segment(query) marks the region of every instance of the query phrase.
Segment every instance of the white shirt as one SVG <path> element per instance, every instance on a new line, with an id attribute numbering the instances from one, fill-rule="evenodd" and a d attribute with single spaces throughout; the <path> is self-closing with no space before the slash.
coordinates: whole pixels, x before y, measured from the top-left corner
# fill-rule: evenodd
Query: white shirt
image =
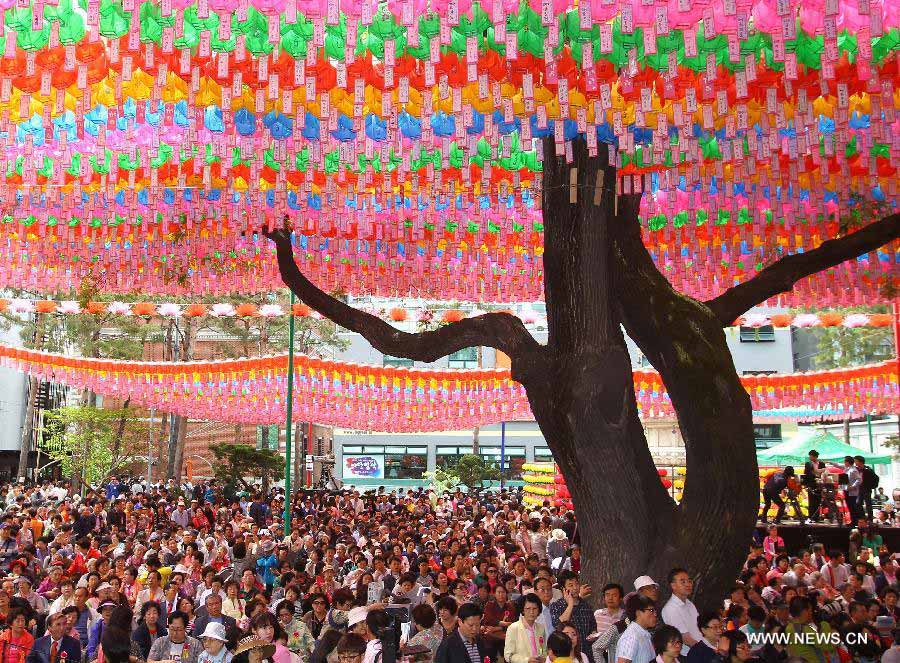
<path id="1" fill-rule="evenodd" d="M 687 634 L 697 641 L 701 640 L 703 636 L 699 629 L 697 622 L 699 614 L 694 604 L 688 599 L 683 601 L 673 594 L 667 602 L 662 611 L 662 617 L 665 624 L 678 628 L 682 635 Z M 682 655 L 686 656 L 690 648 L 685 642 L 682 647 Z"/>
<path id="2" fill-rule="evenodd" d="M 552 621 L 552 615 L 549 606 L 545 605 L 542 605 L 542 611 L 536 621 L 544 625 L 547 637 L 555 631 Z"/>
<path id="3" fill-rule="evenodd" d="M 635 663 L 649 663 L 655 659 L 655 652 L 650 633 L 634 620 L 628 626 L 622 634 L 618 641 L 616 648 L 616 659 L 623 658 Z"/>
<path id="4" fill-rule="evenodd" d="M 849 575 L 849 570 L 846 565 L 841 564 L 836 567 L 830 564 L 830 562 L 823 565 L 820 571 L 821 574 L 829 585 L 835 588 L 848 581 Z"/>
<path id="5" fill-rule="evenodd" d="M 363 658 L 362 663 L 375 663 L 377 654 L 381 653 L 382 647 L 381 641 L 376 638 L 375 639 L 368 641 Z"/>

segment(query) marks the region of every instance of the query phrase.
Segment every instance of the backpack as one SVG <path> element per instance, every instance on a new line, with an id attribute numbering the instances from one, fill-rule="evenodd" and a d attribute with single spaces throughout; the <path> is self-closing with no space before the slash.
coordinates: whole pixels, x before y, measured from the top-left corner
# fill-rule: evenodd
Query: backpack
<path id="1" fill-rule="evenodd" d="M 879 486 L 880 478 L 869 465 L 865 465 L 862 472 L 862 488 L 865 490 L 874 490 Z"/>

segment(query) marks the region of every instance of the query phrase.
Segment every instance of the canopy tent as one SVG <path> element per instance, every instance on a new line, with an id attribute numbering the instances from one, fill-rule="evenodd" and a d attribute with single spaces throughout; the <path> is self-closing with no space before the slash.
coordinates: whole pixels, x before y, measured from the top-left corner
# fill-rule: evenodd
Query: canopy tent
<path id="1" fill-rule="evenodd" d="M 825 431 L 808 430 L 804 431 L 788 440 L 757 454 L 759 465 L 800 465 L 808 459 L 808 452 L 813 449 L 819 452 L 821 461 L 842 462 L 845 456 L 864 455 L 867 464 L 889 464 L 893 458 L 888 454 L 876 454 L 866 453 L 858 448 L 846 444 L 829 432 Z"/>

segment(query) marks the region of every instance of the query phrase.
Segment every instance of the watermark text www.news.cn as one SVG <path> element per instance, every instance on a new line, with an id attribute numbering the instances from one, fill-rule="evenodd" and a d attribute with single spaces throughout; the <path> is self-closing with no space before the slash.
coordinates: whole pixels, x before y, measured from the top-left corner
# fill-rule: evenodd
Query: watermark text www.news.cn
<path id="1" fill-rule="evenodd" d="M 777 632 L 775 633 L 747 633 L 748 641 L 752 648 L 762 647 L 768 644 L 786 646 L 812 646 L 816 647 L 829 646 L 853 646 L 867 644 L 869 640 L 870 634 L 865 632 L 859 633 L 850 632 L 843 634 L 836 632 L 803 632 L 797 633 Z"/>

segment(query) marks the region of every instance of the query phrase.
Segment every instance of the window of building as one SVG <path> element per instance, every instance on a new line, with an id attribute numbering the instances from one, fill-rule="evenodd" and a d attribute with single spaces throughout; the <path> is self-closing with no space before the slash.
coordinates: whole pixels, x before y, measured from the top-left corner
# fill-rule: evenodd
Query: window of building
<path id="1" fill-rule="evenodd" d="M 547 447 L 534 447 L 534 462 L 553 462 L 553 458 L 549 448 Z"/>
<path id="2" fill-rule="evenodd" d="M 411 359 L 395 357 L 387 355 L 383 355 L 383 366 L 400 367 L 412 367 L 414 363 Z"/>
<path id="3" fill-rule="evenodd" d="M 384 450 L 384 479 L 421 479 L 427 468 L 427 447 L 386 446 Z"/>
<path id="4" fill-rule="evenodd" d="M 256 446 L 257 450 L 264 450 L 279 451 L 279 435 L 280 431 L 278 425 L 273 424 L 266 426 L 257 426 Z"/>
<path id="5" fill-rule="evenodd" d="M 782 435 L 781 424 L 753 424 L 756 449 L 766 449 L 782 442 Z"/>
<path id="6" fill-rule="evenodd" d="M 474 347 L 462 349 L 449 355 L 448 360 L 448 364 L 450 368 L 459 369 L 478 368 L 478 349 Z"/>
<path id="7" fill-rule="evenodd" d="M 436 468 L 446 470 L 455 467 L 460 456 L 472 453 L 472 444 L 462 446 L 440 446 L 436 447 Z"/>
<path id="8" fill-rule="evenodd" d="M 759 327 L 749 327 L 741 326 L 739 334 L 740 342 L 775 342 L 774 326 L 770 325 L 764 325 Z"/>
<path id="9" fill-rule="evenodd" d="M 506 475 L 506 479 L 517 480 L 521 479 L 523 470 L 522 467 L 526 461 L 525 447 L 506 447 L 504 457 L 504 468 Z M 493 464 L 499 469 L 501 462 L 501 447 L 481 447 L 478 452 L 485 462 L 485 464 Z"/>

